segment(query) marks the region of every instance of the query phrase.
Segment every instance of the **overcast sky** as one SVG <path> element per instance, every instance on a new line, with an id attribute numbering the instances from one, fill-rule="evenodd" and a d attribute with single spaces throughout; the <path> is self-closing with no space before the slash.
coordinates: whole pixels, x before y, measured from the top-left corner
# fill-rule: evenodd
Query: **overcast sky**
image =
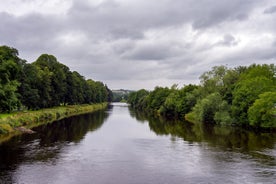
<path id="1" fill-rule="evenodd" d="M 51 54 L 57 57 L 58 61 L 68 66 L 73 71 L 77 71 L 83 76 L 104 82 L 112 89 L 152 89 L 156 86 L 171 86 L 175 83 L 181 85 L 199 82 L 199 76 L 204 72 L 210 70 L 213 66 L 224 65 L 231 67 L 242 65 L 249 65 L 253 63 L 276 63 L 276 0 L 270 0 L 7 0 L 0 3 L 0 44 L 10 46 L 19 50 L 19 56 L 29 62 L 35 61 L 39 55 L 44 53 Z"/>

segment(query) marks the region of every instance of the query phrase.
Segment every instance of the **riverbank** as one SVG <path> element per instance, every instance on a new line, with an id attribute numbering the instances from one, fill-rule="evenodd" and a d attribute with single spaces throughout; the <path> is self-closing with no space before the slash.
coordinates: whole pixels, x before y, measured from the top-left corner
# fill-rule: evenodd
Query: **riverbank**
<path id="1" fill-rule="evenodd" d="M 5 138 L 5 140 L 15 135 L 22 133 L 28 133 L 31 128 L 44 124 L 49 123 L 69 117 L 78 115 L 92 112 L 103 109 L 107 107 L 108 103 L 100 103 L 102 104 L 84 105 L 75 105 L 55 107 L 51 108 L 38 110 L 36 111 L 32 111 L 16 112 L 16 113 L 0 115 L 0 144 Z M 21 130 L 26 130 L 26 132 Z"/>

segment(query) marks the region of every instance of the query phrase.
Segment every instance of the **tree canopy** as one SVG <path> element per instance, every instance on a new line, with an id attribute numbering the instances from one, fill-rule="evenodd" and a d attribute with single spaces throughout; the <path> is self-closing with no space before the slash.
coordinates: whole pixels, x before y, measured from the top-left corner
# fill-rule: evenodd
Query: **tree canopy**
<path id="1" fill-rule="evenodd" d="M 133 107 L 142 109 L 148 112 L 153 112 L 164 116 L 185 118 L 190 121 L 195 122 L 230 125 L 251 126 L 263 128 L 276 128 L 276 112 L 275 107 L 276 101 L 276 66 L 272 64 L 270 65 L 265 64 L 261 65 L 253 64 L 247 67 L 243 65 L 232 69 L 225 66 L 217 66 L 199 76 L 201 83 L 198 85 L 187 85 L 179 89 L 175 85 L 169 88 L 156 87 L 153 91 L 149 91 L 142 93 L 144 90 L 131 93 L 128 101 Z"/>
<path id="2" fill-rule="evenodd" d="M 83 104 L 98 103 L 112 100 L 112 92 L 108 88 L 108 87 L 101 82 L 90 79 L 86 80 L 82 75 L 75 71 L 71 71 L 67 66 L 59 62 L 55 56 L 46 54 L 42 54 L 34 63 L 28 63 L 24 60 L 18 57 L 18 52 L 16 49 L 5 46 L 0 46 L 0 112 L 8 112 L 22 108 L 22 107 L 30 109 L 37 109 L 69 104 Z"/>

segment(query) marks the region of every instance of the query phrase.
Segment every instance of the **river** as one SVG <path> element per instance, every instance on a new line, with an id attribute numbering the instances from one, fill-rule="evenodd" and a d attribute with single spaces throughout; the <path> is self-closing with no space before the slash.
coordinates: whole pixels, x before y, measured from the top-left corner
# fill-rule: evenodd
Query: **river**
<path id="1" fill-rule="evenodd" d="M 193 125 L 183 122 L 166 120 L 159 118 L 147 116 L 129 109 L 126 104 L 115 103 L 104 111 L 73 117 L 49 124 L 34 128 L 35 134 L 28 134 L 15 137 L 0 145 L 0 183 L 37 184 L 156 184 L 166 184 L 183 183 L 188 184 L 197 183 L 235 183 L 239 184 L 254 183 L 276 183 L 276 135 L 271 133 L 257 133 L 229 127 L 211 127 L 200 125 Z"/>

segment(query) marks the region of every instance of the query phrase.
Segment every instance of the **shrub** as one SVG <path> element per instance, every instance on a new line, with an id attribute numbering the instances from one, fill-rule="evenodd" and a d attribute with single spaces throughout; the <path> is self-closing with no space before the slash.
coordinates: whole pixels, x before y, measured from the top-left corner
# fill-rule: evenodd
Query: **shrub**
<path id="1" fill-rule="evenodd" d="M 249 108 L 248 113 L 248 118 L 251 126 L 266 128 L 270 127 L 275 128 L 276 126 L 276 92 L 266 92 L 260 95 L 259 94 L 259 99 L 256 100 L 253 105 Z"/>

